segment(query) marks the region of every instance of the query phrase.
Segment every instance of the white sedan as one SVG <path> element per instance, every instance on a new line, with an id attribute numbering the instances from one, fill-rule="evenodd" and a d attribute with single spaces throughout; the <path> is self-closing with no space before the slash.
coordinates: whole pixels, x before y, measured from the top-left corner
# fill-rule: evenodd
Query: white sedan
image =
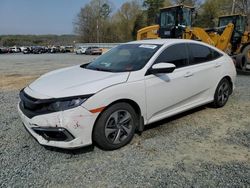
<path id="1" fill-rule="evenodd" d="M 233 61 L 228 55 L 212 46 L 196 41 L 177 39 L 157 39 L 131 42 L 117 46 L 90 63 L 57 70 L 43 75 L 20 92 L 20 102 L 18 106 L 18 110 L 23 123 L 28 131 L 42 145 L 64 148 L 76 148 L 89 145 L 93 143 L 106 150 L 111 150 L 119 148 L 129 143 L 134 135 L 135 131 L 143 131 L 144 125 L 152 123 L 204 104 L 211 103 L 216 107 L 223 107 L 233 91 L 236 73 Z"/>
<path id="2" fill-rule="evenodd" d="M 77 48 L 75 52 L 77 54 L 85 54 L 87 48 L 85 47 L 81 47 L 81 46 Z"/>

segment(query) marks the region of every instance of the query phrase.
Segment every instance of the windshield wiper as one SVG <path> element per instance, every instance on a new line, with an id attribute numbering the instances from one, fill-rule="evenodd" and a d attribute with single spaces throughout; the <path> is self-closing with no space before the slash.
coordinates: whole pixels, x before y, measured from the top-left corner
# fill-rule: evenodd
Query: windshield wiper
<path id="1" fill-rule="evenodd" d="M 112 72 L 116 72 L 110 69 L 107 69 L 96 67 L 84 67 L 87 69 L 95 70 L 99 71 Z"/>
<path id="2" fill-rule="evenodd" d="M 91 62 L 88 63 L 80 65 L 81 68 L 86 68 L 86 66 L 88 66 Z"/>

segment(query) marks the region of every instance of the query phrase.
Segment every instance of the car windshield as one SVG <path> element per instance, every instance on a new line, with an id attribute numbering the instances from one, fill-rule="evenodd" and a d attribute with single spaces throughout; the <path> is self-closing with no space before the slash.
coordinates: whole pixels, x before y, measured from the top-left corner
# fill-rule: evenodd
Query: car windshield
<path id="1" fill-rule="evenodd" d="M 153 55 L 161 46 L 162 45 L 150 44 L 124 44 L 116 47 L 110 50 L 106 53 L 87 65 L 82 67 L 89 69 L 102 71 L 115 72 L 121 72 L 134 71 L 139 70 L 145 66 L 145 65 Z"/>

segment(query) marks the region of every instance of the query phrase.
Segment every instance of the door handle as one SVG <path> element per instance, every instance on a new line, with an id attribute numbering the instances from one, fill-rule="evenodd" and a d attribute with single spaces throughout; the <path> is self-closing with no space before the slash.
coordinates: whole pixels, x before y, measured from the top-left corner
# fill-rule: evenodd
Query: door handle
<path id="1" fill-rule="evenodd" d="M 215 68 L 221 67 L 221 64 L 220 63 L 216 63 Z"/>
<path id="2" fill-rule="evenodd" d="M 193 73 L 189 72 L 188 72 L 183 76 L 187 78 L 188 77 L 190 77 L 194 75 Z"/>

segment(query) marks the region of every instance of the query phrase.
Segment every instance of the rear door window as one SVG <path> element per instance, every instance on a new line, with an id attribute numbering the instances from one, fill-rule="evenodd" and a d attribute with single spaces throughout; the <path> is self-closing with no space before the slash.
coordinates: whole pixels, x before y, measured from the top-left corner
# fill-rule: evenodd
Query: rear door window
<path id="1" fill-rule="evenodd" d="M 206 46 L 205 46 L 198 44 L 188 44 L 189 49 L 190 61 L 190 65 L 192 65 L 206 62 L 211 61 L 218 58 L 222 56 L 220 53 Z"/>

